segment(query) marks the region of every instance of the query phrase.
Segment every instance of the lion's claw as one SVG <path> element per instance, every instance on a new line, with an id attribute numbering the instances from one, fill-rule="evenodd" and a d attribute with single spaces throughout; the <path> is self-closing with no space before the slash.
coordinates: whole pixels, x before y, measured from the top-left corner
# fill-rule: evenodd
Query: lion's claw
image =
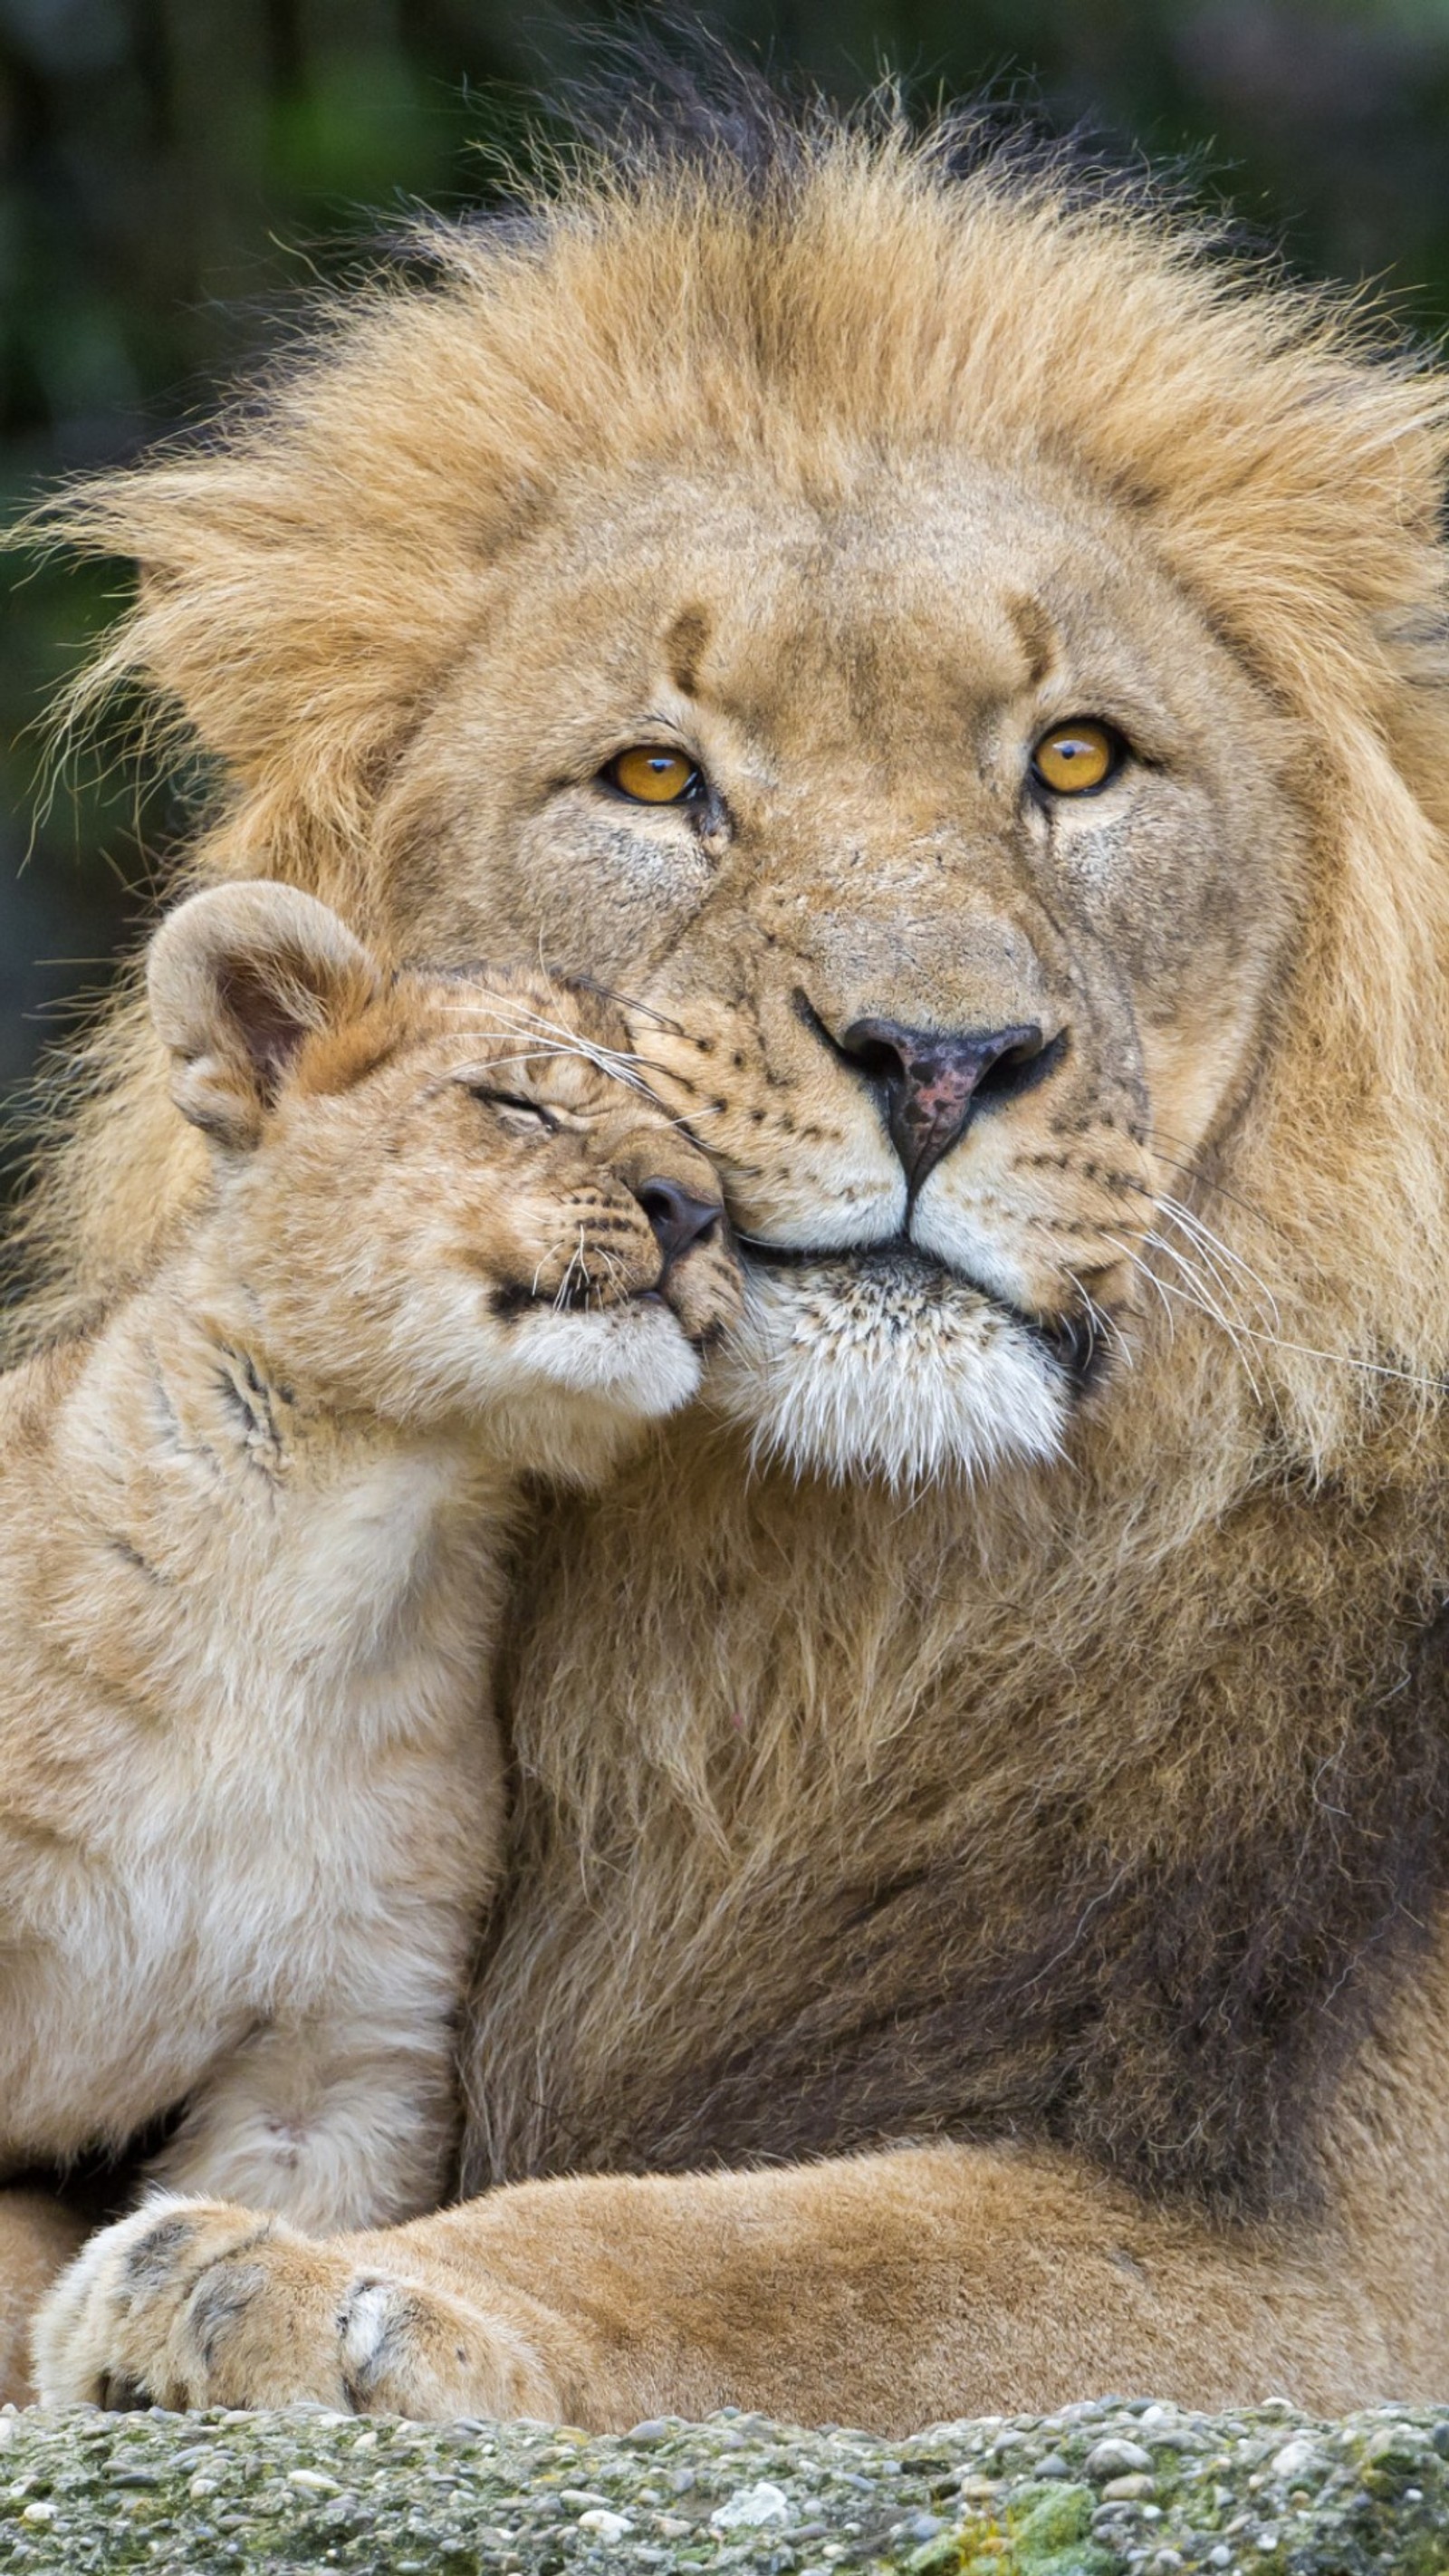
<path id="1" fill-rule="evenodd" d="M 36 2370 L 42 2403 L 59 2404 L 274 2407 L 308 2400 L 354 2411 L 436 2417 L 463 2412 L 550 2414 L 558 2411 L 549 2385 L 530 2347 L 509 2326 L 444 2291 L 357 2265 L 343 2246 L 307 2239 L 281 2221 L 217 2202 L 160 2200 L 93 2238 L 44 2303 L 35 2330 Z"/>

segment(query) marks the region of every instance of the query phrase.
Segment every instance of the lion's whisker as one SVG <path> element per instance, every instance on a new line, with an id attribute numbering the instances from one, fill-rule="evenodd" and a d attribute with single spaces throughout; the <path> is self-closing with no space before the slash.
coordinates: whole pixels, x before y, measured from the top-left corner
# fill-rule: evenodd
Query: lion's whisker
<path id="1" fill-rule="evenodd" d="M 1216 1273 L 1218 1257 L 1227 1262 L 1261 1293 L 1275 1328 L 1280 1320 L 1276 1296 L 1268 1284 L 1254 1268 L 1195 1213 L 1174 1197 L 1164 1195 L 1159 1203 L 1162 1212 L 1188 1235 Z"/>
<path id="2" fill-rule="evenodd" d="M 1257 1401 L 1262 1401 L 1262 1390 L 1242 1344 L 1246 1328 L 1236 1310 L 1230 1315 L 1210 1292 L 1199 1269 L 1162 1236 L 1152 1231 L 1145 1239 L 1147 1244 L 1173 1261 L 1186 1285 L 1180 1288 L 1165 1282 L 1170 1294 L 1181 1296 L 1218 1324 L 1235 1350 Z"/>
<path id="3" fill-rule="evenodd" d="M 1251 1341 L 1259 1347 L 1351 1370 L 1382 1381 L 1410 1386 L 1428 1395 L 1443 1397 L 1449 1390 L 1449 1378 L 1370 1359 L 1345 1351 L 1328 1351 L 1296 1341 L 1277 1331 L 1267 1332 L 1240 1320 L 1230 1323 L 1216 1306 L 1185 1288 L 1161 1280 L 1148 1263 L 1138 1263 L 1141 1274 L 1156 1291 L 1172 1321 L 1166 1302 L 1169 1297 L 1198 1311 L 1217 1324 L 1231 1341 L 1260 1401 L 1262 1395 L 1241 1344 Z M 1129 1248 L 1109 1236 L 1103 1238 L 1130 1260 Z M 1147 1239 L 1169 1253 L 1174 1249 L 1154 1234 Z"/>
<path id="4" fill-rule="evenodd" d="M 1385 1381 L 1402 1383 L 1442 1398 L 1449 1389 L 1449 1380 L 1417 1371 L 1399 1368 L 1387 1363 L 1369 1361 L 1352 1354 L 1322 1351 L 1278 1336 L 1250 1332 L 1249 1337 L 1269 1347 L 1294 1355 L 1352 1369 Z"/>
<path id="5" fill-rule="evenodd" d="M 1065 1274 L 1081 1301 L 1083 1312 L 1093 1332 L 1114 1340 L 1121 1352 L 1124 1364 L 1130 1370 L 1135 1369 L 1135 1355 L 1118 1319 L 1096 1300 L 1075 1271 L 1067 1268 Z"/>
<path id="6" fill-rule="evenodd" d="M 1144 1238 L 1145 1244 L 1164 1253 L 1172 1260 L 1187 1284 L 1182 1286 L 1162 1280 L 1151 1264 L 1139 1258 L 1137 1265 L 1141 1275 L 1154 1286 L 1170 1319 L 1172 1310 L 1168 1300 L 1176 1301 L 1204 1315 L 1224 1333 L 1237 1357 L 1257 1402 L 1263 1402 L 1263 1392 L 1244 1345 L 1245 1339 L 1262 1337 L 1251 1334 L 1238 1315 L 1229 1316 L 1205 1288 L 1201 1273 L 1176 1248 L 1154 1232 Z M 1114 1247 L 1131 1259 L 1124 1246 L 1118 1244 Z"/>
<path id="7" fill-rule="evenodd" d="M 1242 1317 L 1237 1297 L 1232 1287 L 1212 1265 L 1204 1266 L 1153 1228 L 1144 1236 L 1144 1245 L 1162 1254 L 1173 1263 L 1180 1276 L 1199 1292 L 1211 1310 L 1221 1312 L 1224 1323 L 1241 1324 Z"/>
<path id="8" fill-rule="evenodd" d="M 1221 1198 L 1268 1231 L 1281 1237 L 1285 1230 L 1273 1215 L 1256 1201 L 1245 1198 L 1205 1171 L 1193 1158 L 1193 1150 L 1186 1141 L 1175 1137 L 1169 1131 L 1154 1131 L 1151 1149 L 1154 1159 L 1180 1174 L 1192 1184 Z M 1164 1145 L 1178 1147 L 1175 1153 L 1162 1150 Z"/>
<path id="9" fill-rule="evenodd" d="M 1170 1338 L 1175 1338 L 1175 1320 L 1162 1283 L 1153 1270 L 1140 1257 L 1140 1249 L 1135 1251 L 1111 1235 L 1104 1235 L 1104 1241 L 1122 1257 L 1130 1263 L 1156 1292 L 1163 1307 L 1168 1326 Z"/>

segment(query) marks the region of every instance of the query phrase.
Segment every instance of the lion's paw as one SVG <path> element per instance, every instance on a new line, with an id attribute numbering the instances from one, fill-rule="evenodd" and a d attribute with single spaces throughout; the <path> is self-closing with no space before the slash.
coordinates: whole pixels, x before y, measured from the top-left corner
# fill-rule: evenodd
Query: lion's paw
<path id="1" fill-rule="evenodd" d="M 355 2262 L 343 2247 L 305 2238 L 280 2219 L 213 2202 L 163 2197 L 93 2238 L 44 2303 L 35 2326 L 36 2377 L 43 2404 L 123 2407 L 154 2403 L 170 2408 L 272 2407 L 310 2401 L 344 2409 L 435 2418 L 460 2413 L 552 2415 L 558 2411 L 547 2381 L 529 2346 L 507 2326 L 453 2296 Z"/>

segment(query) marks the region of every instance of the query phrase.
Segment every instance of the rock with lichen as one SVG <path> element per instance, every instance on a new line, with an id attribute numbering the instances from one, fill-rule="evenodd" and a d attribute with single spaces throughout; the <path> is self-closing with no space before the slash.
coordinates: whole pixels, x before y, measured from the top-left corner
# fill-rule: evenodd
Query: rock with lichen
<path id="1" fill-rule="evenodd" d="M 666 2418 L 605 2439 L 571 2429 L 473 2420 L 430 2426 L 309 2409 L 262 2415 L 30 2413 L 0 2417 L 0 2572 L 156 2570 L 194 2576 L 241 2569 L 282 2576 L 328 2568 L 376 2576 L 625 2576 L 625 2571 L 701 2571 L 701 2576 L 866 2576 L 878 2568 L 918 2576 L 1282 2576 L 1441 2576 L 1449 2567 L 1449 2413 L 1388 2407 L 1327 2424 L 1277 2404 L 1211 2417 L 1161 2403 L 1104 2399 L 1056 2413 L 947 2423 L 893 2443 L 845 2429 L 806 2431 L 727 2411 L 697 2425 Z"/>

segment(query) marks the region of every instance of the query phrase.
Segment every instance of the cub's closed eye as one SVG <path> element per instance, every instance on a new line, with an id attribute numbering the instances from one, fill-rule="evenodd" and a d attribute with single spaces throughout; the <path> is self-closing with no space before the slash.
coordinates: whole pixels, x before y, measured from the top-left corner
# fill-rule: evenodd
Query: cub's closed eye
<path id="1" fill-rule="evenodd" d="M 534 1102 L 487 1086 L 475 1084 L 468 1086 L 473 1097 L 506 1113 L 509 1123 L 523 1121 L 547 1133 L 556 1132 L 557 1123 L 550 1113 Z"/>
<path id="2" fill-rule="evenodd" d="M 1128 747 L 1115 729 L 1095 719 L 1075 719 L 1054 726 L 1038 740 L 1032 753 L 1031 768 L 1035 781 L 1056 796 L 1074 796 L 1092 792 L 1106 785 L 1122 765 Z"/>
<path id="3" fill-rule="evenodd" d="M 661 805 L 676 805 L 699 801 L 705 790 L 701 771 L 681 753 L 666 746 L 642 745 L 630 747 L 608 762 L 600 774 L 604 782 L 632 801 Z"/>

